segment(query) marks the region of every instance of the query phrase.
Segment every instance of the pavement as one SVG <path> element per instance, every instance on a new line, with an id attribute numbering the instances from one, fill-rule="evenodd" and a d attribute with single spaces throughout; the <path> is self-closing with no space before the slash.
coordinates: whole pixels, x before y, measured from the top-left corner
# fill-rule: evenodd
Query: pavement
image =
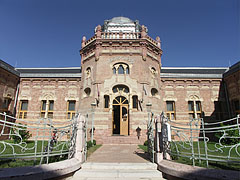
<path id="1" fill-rule="evenodd" d="M 147 155 L 140 149 L 139 149 L 137 145 L 103 145 L 92 154 L 85 163 L 82 164 L 82 168 L 74 173 L 72 177 L 67 178 L 67 180 L 110 180 L 114 179 L 119 180 L 150 180 L 159 180 L 164 179 L 161 172 L 157 170 L 157 165 L 149 161 Z"/>

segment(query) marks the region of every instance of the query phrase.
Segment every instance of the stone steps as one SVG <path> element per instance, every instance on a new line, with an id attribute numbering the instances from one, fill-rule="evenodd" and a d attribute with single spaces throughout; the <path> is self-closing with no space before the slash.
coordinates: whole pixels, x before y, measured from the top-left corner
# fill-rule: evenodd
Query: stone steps
<path id="1" fill-rule="evenodd" d="M 91 170 L 93 169 L 97 170 L 101 169 L 99 170 L 157 170 L 157 164 L 153 163 L 102 163 L 88 162 L 83 164 L 82 165 L 82 169 L 86 169 Z"/>
<path id="2" fill-rule="evenodd" d="M 136 138 L 138 137 L 132 136 L 108 136 L 106 137 L 102 137 L 102 143 L 105 144 L 142 144 L 142 142 L 141 141 Z"/>
<path id="3" fill-rule="evenodd" d="M 162 174 L 161 172 L 157 170 L 157 166 L 156 164 L 148 163 L 85 163 L 82 165 L 82 169 L 78 171 L 73 175 L 72 180 L 87 180 L 100 179 L 98 180 L 104 179 L 108 180 L 109 179 L 119 179 L 117 180 L 124 179 L 131 179 L 135 180 L 140 179 L 144 180 L 144 179 L 148 180 L 155 179 L 164 179 L 162 178 Z"/>

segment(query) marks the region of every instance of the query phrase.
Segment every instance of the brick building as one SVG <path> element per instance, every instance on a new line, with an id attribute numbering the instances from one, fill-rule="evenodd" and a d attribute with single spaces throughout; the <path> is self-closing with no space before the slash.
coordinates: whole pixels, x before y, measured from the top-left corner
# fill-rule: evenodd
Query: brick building
<path id="1" fill-rule="evenodd" d="M 138 21 L 133 21 L 124 17 L 115 17 L 110 20 L 106 20 L 102 26 L 98 25 L 95 29 L 95 35 L 88 40 L 84 36 L 82 39 L 82 47 L 80 51 L 81 59 L 81 67 L 69 68 L 19 68 L 14 70 L 18 73 L 16 77 L 20 78 L 20 82 L 17 101 L 18 117 L 33 121 L 41 117 L 47 117 L 51 118 L 55 121 L 64 121 L 73 117 L 76 111 L 86 115 L 88 122 L 88 127 L 91 127 L 94 119 L 94 138 L 100 143 L 143 143 L 146 139 L 147 124 L 149 112 L 159 115 L 162 111 L 166 112 L 170 119 L 178 121 L 187 121 L 193 118 L 202 117 L 206 120 L 214 121 L 228 118 L 239 112 L 239 82 L 239 63 L 229 68 L 218 68 L 180 67 L 176 68 L 170 67 L 162 67 L 161 56 L 162 55 L 161 42 L 158 36 L 155 40 L 148 36 L 148 29 L 144 25 L 140 25 Z M 138 137 L 137 129 L 140 133 L 141 137 Z"/>

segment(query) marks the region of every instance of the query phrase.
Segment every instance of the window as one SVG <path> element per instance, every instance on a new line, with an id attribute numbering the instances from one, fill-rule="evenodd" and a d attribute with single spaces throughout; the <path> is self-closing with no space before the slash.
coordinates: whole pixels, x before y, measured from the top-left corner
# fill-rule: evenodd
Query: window
<path id="1" fill-rule="evenodd" d="M 201 106 L 201 102 L 199 101 L 188 101 L 189 118 L 189 119 L 200 118 L 201 118 L 202 112 Z"/>
<path id="2" fill-rule="evenodd" d="M 113 74 L 129 74 L 129 66 L 127 64 L 123 63 L 116 63 L 118 64 L 114 64 L 113 67 Z"/>
<path id="3" fill-rule="evenodd" d="M 89 95 L 90 97 L 91 91 L 91 89 L 90 88 L 86 88 L 84 91 L 88 97 Z"/>
<path id="4" fill-rule="evenodd" d="M 114 86 L 112 90 L 113 90 L 114 93 L 120 92 L 129 93 L 129 88 L 127 86 L 123 85 L 118 85 Z"/>
<path id="5" fill-rule="evenodd" d="M 126 74 L 129 74 L 129 67 L 126 67 Z"/>
<path id="6" fill-rule="evenodd" d="M 158 94 L 158 90 L 156 88 L 152 88 L 151 90 L 151 94 L 152 96 L 156 96 Z"/>
<path id="7" fill-rule="evenodd" d="M 10 104 L 12 99 L 10 98 L 5 98 L 3 102 L 2 107 L 3 111 L 8 111 L 9 109 Z"/>
<path id="8" fill-rule="evenodd" d="M 45 113 L 46 115 L 46 117 L 49 118 L 53 118 L 53 114 L 54 102 L 53 100 L 43 100 L 41 106 L 41 118 L 45 118 Z M 48 109 L 47 107 L 48 104 Z"/>
<path id="9" fill-rule="evenodd" d="M 156 77 L 157 72 L 155 68 L 153 66 L 151 69 L 151 73 L 153 77 Z"/>
<path id="10" fill-rule="evenodd" d="M 138 109 L 138 96 L 134 95 L 135 96 L 132 96 L 133 103 L 133 107 L 131 108 Z"/>
<path id="11" fill-rule="evenodd" d="M 104 95 L 104 108 L 109 108 L 109 96 L 108 95 Z"/>
<path id="12" fill-rule="evenodd" d="M 120 65 L 118 69 L 118 74 L 124 74 L 124 69 L 122 65 Z"/>
<path id="13" fill-rule="evenodd" d="M 75 116 L 76 110 L 75 112 L 75 107 L 76 101 L 74 100 L 69 100 L 67 103 L 67 119 L 71 119 Z"/>
<path id="14" fill-rule="evenodd" d="M 114 66 L 113 70 L 113 74 L 116 74 L 116 68 Z"/>
<path id="15" fill-rule="evenodd" d="M 91 68 L 89 66 L 86 70 L 86 76 L 87 78 L 91 76 Z"/>
<path id="16" fill-rule="evenodd" d="M 176 118 L 175 103 L 174 101 L 168 101 L 166 102 L 167 110 L 167 117 L 171 120 L 175 120 Z"/>
<path id="17" fill-rule="evenodd" d="M 19 113 L 18 118 L 21 119 L 26 119 L 27 117 L 28 103 L 28 101 L 26 100 L 21 100 L 20 102 Z"/>

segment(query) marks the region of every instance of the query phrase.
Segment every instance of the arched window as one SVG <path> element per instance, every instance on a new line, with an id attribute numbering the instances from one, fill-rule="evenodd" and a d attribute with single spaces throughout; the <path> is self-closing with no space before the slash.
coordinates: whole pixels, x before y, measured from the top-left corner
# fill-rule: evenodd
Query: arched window
<path id="1" fill-rule="evenodd" d="M 113 74 L 129 74 L 129 68 L 128 64 L 122 63 L 117 63 L 113 65 Z"/>
<path id="2" fill-rule="evenodd" d="M 113 67 L 113 74 L 116 74 L 116 69 L 117 68 Z"/>
<path id="3" fill-rule="evenodd" d="M 120 96 L 116 97 L 113 101 L 113 105 L 126 104 L 128 104 L 128 100 L 126 98 L 122 96 Z"/>
<path id="4" fill-rule="evenodd" d="M 153 77 L 156 77 L 157 72 L 155 68 L 153 67 L 151 67 L 151 73 Z"/>
<path id="5" fill-rule="evenodd" d="M 89 95 L 90 97 L 91 91 L 91 89 L 90 88 L 86 88 L 84 91 L 88 97 Z"/>
<path id="6" fill-rule="evenodd" d="M 109 108 L 109 95 L 104 95 L 104 108 Z"/>
<path id="7" fill-rule="evenodd" d="M 156 88 L 152 88 L 151 90 L 151 94 L 152 96 L 156 96 L 158 94 L 158 90 Z"/>
<path id="8" fill-rule="evenodd" d="M 135 95 L 133 97 L 132 95 L 133 105 L 132 103 L 132 108 L 137 109 L 138 109 L 138 97 L 139 96 Z"/>
<path id="9" fill-rule="evenodd" d="M 129 67 L 126 67 L 126 74 L 129 74 Z"/>
<path id="10" fill-rule="evenodd" d="M 118 74 L 124 74 L 124 69 L 122 65 L 120 65 L 118 69 Z"/>
<path id="11" fill-rule="evenodd" d="M 122 91 L 121 92 L 129 93 L 129 88 L 127 86 L 123 85 L 118 85 L 114 86 L 112 90 L 113 90 L 114 94 L 115 93 Z"/>
<path id="12" fill-rule="evenodd" d="M 86 70 L 86 77 L 90 77 L 91 75 L 91 68 L 89 66 Z"/>

